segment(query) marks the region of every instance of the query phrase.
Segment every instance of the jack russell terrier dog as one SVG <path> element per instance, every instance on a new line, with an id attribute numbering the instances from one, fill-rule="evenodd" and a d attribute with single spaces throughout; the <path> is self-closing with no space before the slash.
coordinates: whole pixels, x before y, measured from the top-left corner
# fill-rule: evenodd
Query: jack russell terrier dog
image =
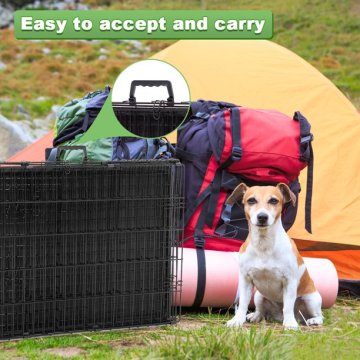
<path id="1" fill-rule="evenodd" d="M 254 323 L 259 322 L 263 319 L 271 318 L 277 321 L 282 321 L 285 329 L 298 329 L 299 326 L 297 320 L 305 320 L 307 325 L 320 325 L 324 322 L 321 310 L 322 299 L 311 278 L 293 240 L 289 238 L 282 225 L 281 215 L 284 204 L 290 202 L 295 205 L 296 197 L 286 184 L 281 183 L 276 186 L 260 186 L 248 187 L 241 182 L 227 200 L 227 204 L 234 204 L 238 201 L 242 200 L 246 217 L 249 225 L 249 234 L 239 253 L 239 263 L 240 267 L 239 278 L 239 304 L 234 317 L 227 322 L 227 326 L 241 326 L 247 321 Z M 254 285 L 257 289 L 254 296 L 255 312 L 247 314 L 248 308 L 252 295 Z"/>

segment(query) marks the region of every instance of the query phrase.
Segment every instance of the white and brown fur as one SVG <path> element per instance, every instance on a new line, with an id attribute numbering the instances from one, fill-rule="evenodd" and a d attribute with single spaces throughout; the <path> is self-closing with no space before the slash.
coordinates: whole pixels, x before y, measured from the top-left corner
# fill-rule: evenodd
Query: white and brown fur
<path id="1" fill-rule="evenodd" d="M 249 234 L 247 239 L 240 249 L 239 258 L 240 271 L 239 276 L 239 304 L 235 316 L 227 322 L 227 326 L 241 326 L 247 321 L 254 323 L 270 318 L 283 322 L 283 326 L 287 329 L 298 329 L 298 320 L 303 320 L 302 315 L 306 320 L 306 325 L 320 325 L 324 322 L 321 310 L 322 299 L 311 278 L 293 240 L 289 238 L 282 225 L 281 215 L 284 204 L 291 202 L 295 206 L 296 198 L 287 185 L 281 183 L 276 186 L 261 186 L 248 187 L 244 184 L 239 184 L 227 201 L 230 205 L 242 200 L 249 227 Z M 257 288 L 254 296 L 255 312 L 247 314 L 254 286 Z"/>

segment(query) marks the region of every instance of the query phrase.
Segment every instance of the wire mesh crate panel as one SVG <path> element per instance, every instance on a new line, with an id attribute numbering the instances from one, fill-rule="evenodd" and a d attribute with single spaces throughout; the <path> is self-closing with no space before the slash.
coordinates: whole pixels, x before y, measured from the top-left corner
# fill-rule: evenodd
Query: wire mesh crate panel
<path id="1" fill-rule="evenodd" d="M 0 202 L 0 236 L 43 234 L 52 234 L 82 232 L 98 232 L 142 228 L 168 228 L 168 213 L 173 209 L 178 209 L 182 207 L 182 199 L 180 195 L 169 197 L 169 183 L 165 187 L 159 181 L 158 186 L 162 189 L 167 188 L 168 197 L 142 197 L 139 191 L 135 197 L 128 193 L 128 198 L 117 198 L 110 194 L 108 198 L 79 200 L 74 195 L 74 199 L 51 201 L 18 201 L 15 195 L 12 202 L 8 201 Z"/>
<path id="2" fill-rule="evenodd" d="M 55 332 L 96 329 L 111 327 L 141 325 L 173 322 L 176 317 L 176 309 L 170 305 L 175 293 L 167 289 L 162 291 L 131 293 L 111 297 L 107 296 L 68 299 L 16 304 L 0 305 L 0 338 L 51 333 Z"/>
<path id="3" fill-rule="evenodd" d="M 138 103 L 138 104 L 134 106 L 118 103 L 113 103 L 113 110 L 120 124 L 130 131 L 138 135 L 146 137 L 157 137 L 174 131 L 183 121 L 188 111 L 188 104 L 183 106 L 159 106 L 155 104 Z"/>
<path id="4" fill-rule="evenodd" d="M 170 270 L 171 265 L 168 260 L 151 260 L 149 261 L 137 260 L 135 261 L 124 261 L 120 263 L 76 266 L 68 266 L 51 268 L 15 270 L 2 271 L 0 275 L 0 281 L 2 288 L 0 299 L 0 304 L 11 304 L 44 300 L 75 298 L 90 296 L 97 296 L 115 294 L 140 293 L 145 293 L 155 291 L 170 291 L 173 280 Z"/>
<path id="5" fill-rule="evenodd" d="M 4 339 L 32 335 L 48 334 L 62 332 L 92 330 L 106 329 L 119 327 L 171 323 L 176 320 L 176 309 L 170 305 L 168 292 L 154 292 L 152 293 L 132 294 L 113 296 L 91 297 L 86 298 L 39 302 L 24 304 L 0 305 L 0 338 Z"/>
<path id="6" fill-rule="evenodd" d="M 160 274 L 157 269 L 157 262 L 162 270 L 167 271 L 166 262 L 171 261 L 171 248 L 176 245 L 179 233 L 171 237 L 168 231 L 157 231 L 151 232 L 145 231 L 114 234 L 59 236 L 51 238 L 45 236 L 30 238 L 17 237 L 3 240 L 0 247 L 1 269 L 0 273 L 3 286 L 1 303 L 24 301 L 36 301 L 42 299 L 50 299 L 69 296 L 86 296 L 97 292 L 92 290 L 93 284 L 105 285 L 105 278 L 111 284 L 116 277 L 122 282 L 124 289 L 132 289 L 131 284 L 133 271 L 144 277 L 143 282 L 147 285 L 151 284 L 150 280 L 160 279 Z M 141 286 L 141 279 L 135 278 L 137 287 L 134 291 L 148 289 Z M 122 292 L 121 288 L 104 289 L 104 293 Z M 117 265 L 110 270 L 111 263 Z"/>
<path id="7" fill-rule="evenodd" d="M 9 236 L 24 235 L 39 234 L 43 233 L 45 234 L 53 232 L 53 233 L 57 233 L 57 217 L 58 217 L 56 204 L 48 203 L 24 203 L 26 202 L 18 203 L 15 202 L 11 203 L 0 203 L 0 238 Z"/>
<path id="8" fill-rule="evenodd" d="M 76 200 L 124 198 L 122 199 L 150 197 L 168 198 L 170 181 L 174 171 L 168 162 L 177 163 L 173 160 L 161 161 L 149 160 L 147 161 L 125 161 L 103 164 L 94 162 L 81 164 L 68 163 L 30 164 L 22 166 L 0 166 L 0 203 L 17 201 L 19 204 L 23 201 L 58 201 L 71 199 Z"/>
<path id="9" fill-rule="evenodd" d="M 171 302 L 173 304 L 181 304 L 182 285 L 183 285 L 182 279 L 183 263 L 183 248 L 181 247 L 175 246 L 171 248 L 170 274 L 171 282 L 171 293 L 172 297 Z"/>
<path id="10" fill-rule="evenodd" d="M 140 231 L 110 232 L 99 234 L 79 234 L 63 235 L 20 237 L 14 237 L 2 239 L 0 243 L 0 271 L 11 270 L 45 268 L 60 266 L 111 263 L 116 262 L 138 260 L 168 260 L 171 246 L 176 246 L 180 235 L 180 229 L 173 232 L 165 230 L 142 230 Z"/>
<path id="11" fill-rule="evenodd" d="M 179 269 L 178 262 L 182 260 L 174 251 L 178 245 L 182 230 L 183 192 L 183 167 L 175 161 L 135 162 L 76 164 L 36 164 L 0 166 L 0 338 L 4 338 L 58 332 L 173 322 L 176 318 L 176 309 L 171 306 L 174 296 L 178 296 L 181 286 L 181 274 L 173 269 Z"/>
<path id="12" fill-rule="evenodd" d="M 176 211 L 182 206 L 181 198 L 174 201 L 167 199 L 146 198 L 148 199 L 129 199 L 82 201 L 70 201 L 55 203 L 26 203 L 18 204 L 16 203 L 0 204 L 0 237 L 23 235 L 56 234 L 87 233 L 91 232 L 116 231 L 134 229 L 164 229 L 169 227 L 169 212 Z"/>

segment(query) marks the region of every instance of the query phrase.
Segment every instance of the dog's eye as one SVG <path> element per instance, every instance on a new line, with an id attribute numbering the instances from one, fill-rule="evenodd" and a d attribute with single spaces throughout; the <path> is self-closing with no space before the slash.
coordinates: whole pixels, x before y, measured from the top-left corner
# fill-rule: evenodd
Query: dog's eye
<path id="1" fill-rule="evenodd" d="M 257 203 L 257 200 L 254 198 L 249 198 L 247 201 L 247 202 L 249 205 L 253 205 Z"/>
<path id="2" fill-rule="evenodd" d="M 278 204 L 279 202 L 279 200 L 275 198 L 271 198 L 268 202 L 269 204 L 274 205 Z"/>

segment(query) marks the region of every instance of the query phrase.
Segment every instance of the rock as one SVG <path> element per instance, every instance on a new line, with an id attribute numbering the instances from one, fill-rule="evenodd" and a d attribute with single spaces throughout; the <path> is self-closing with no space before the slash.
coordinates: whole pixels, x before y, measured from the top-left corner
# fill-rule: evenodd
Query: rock
<path id="1" fill-rule="evenodd" d="M 104 48 L 100 48 L 99 51 L 101 54 L 108 54 L 109 51 L 108 50 Z"/>
<path id="2" fill-rule="evenodd" d="M 144 46 L 142 42 L 138 40 L 123 40 L 123 42 L 129 44 L 137 50 L 143 50 Z"/>
<path id="3" fill-rule="evenodd" d="M 42 49 L 43 54 L 45 55 L 49 55 L 51 53 L 51 49 L 46 47 Z"/>
<path id="4" fill-rule="evenodd" d="M 127 58 L 136 58 L 140 55 L 137 53 L 130 53 L 124 50 L 123 53 Z"/>
<path id="5" fill-rule="evenodd" d="M 5 63 L 1 62 L 0 63 L 0 71 L 5 70 L 7 66 Z"/>
<path id="6" fill-rule="evenodd" d="M 10 157 L 26 147 L 35 140 L 18 125 L 8 120 L 4 116 L 0 115 L 0 160 L 4 161 Z"/>
<path id="7" fill-rule="evenodd" d="M 31 120 L 30 114 L 29 113 L 26 109 L 22 104 L 19 104 L 15 106 L 14 111 L 16 114 L 21 115 L 22 118 L 26 120 Z"/>
<path id="8" fill-rule="evenodd" d="M 137 57 L 141 54 L 146 50 L 146 48 L 142 42 L 137 40 L 122 40 L 122 43 L 127 45 L 126 48 L 127 49 L 123 51 L 126 56 L 130 58 L 134 58 Z"/>
<path id="9" fill-rule="evenodd" d="M 52 127 L 51 124 L 52 126 L 53 122 L 50 124 L 51 123 L 46 120 L 48 119 L 34 119 L 32 123 L 31 135 L 36 139 L 38 139 L 42 137 L 47 134 Z"/>
<path id="10" fill-rule="evenodd" d="M 98 60 L 102 61 L 107 60 L 108 57 L 105 55 L 100 55 L 98 58 Z"/>
<path id="11" fill-rule="evenodd" d="M 56 116 L 58 112 L 62 107 L 62 105 L 53 105 L 51 109 L 52 112 L 55 113 Z"/>
<path id="12" fill-rule="evenodd" d="M 38 96 L 36 99 L 36 101 L 45 101 L 49 99 L 49 97 L 45 96 Z"/>
<path id="13" fill-rule="evenodd" d="M 0 29 L 9 27 L 13 22 L 13 13 L 14 9 L 13 9 L 9 6 L 5 6 L 0 3 Z"/>
<path id="14" fill-rule="evenodd" d="M 56 119 L 58 111 L 59 111 L 62 106 L 58 105 L 53 105 L 51 109 L 51 112 L 46 116 L 45 121 L 50 125 L 49 129 L 52 126 Z"/>
<path id="15" fill-rule="evenodd" d="M 51 129 L 53 125 L 53 121 L 47 121 L 47 119 L 32 119 L 34 120 L 29 120 L 13 121 L 13 125 L 14 124 L 22 129 L 22 131 L 26 133 L 34 141 L 39 138 L 45 135 Z"/>
<path id="16" fill-rule="evenodd" d="M 74 0 L 54 1 L 55 0 L 39 1 L 38 0 L 31 4 L 25 7 L 28 9 L 37 9 L 58 10 L 89 10 L 88 6 L 84 4 L 80 4 L 78 0 Z"/>
<path id="17" fill-rule="evenodd" d="M 77 10 L 88 10 L 90 9 L 89 6 L 88 6 L 84 4 L 78 4 L 77 6 Z"/>

